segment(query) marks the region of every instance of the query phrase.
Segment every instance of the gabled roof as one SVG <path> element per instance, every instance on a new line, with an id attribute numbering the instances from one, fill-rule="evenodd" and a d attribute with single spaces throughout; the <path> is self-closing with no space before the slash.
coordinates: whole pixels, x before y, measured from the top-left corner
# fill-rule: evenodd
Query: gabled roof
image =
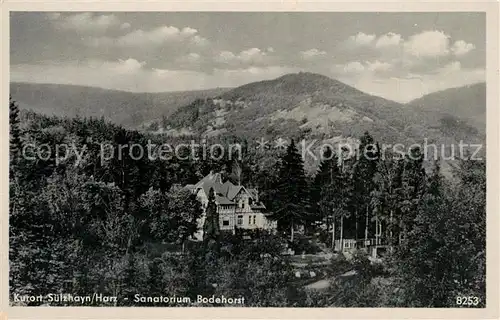
<path id="1" fill-rule="evenodd" d="M 216 194 L 220 194 L 221 192 L 222 178 L 220 173 L 218 173 L 214 174 L 212 171 L 210 174 L 206 176 L 196 184 L 194 185 L 194 189 L 196 190 L 200 188 L 204 188 L 203 189 L 207 196 L 208 196 L 210 189 L 213 188 Z"/>
<path id="2" fill-rule="evenodd" d="M 253 199 L 258 199 L 258 193 L 257 189 L 246 189 L 250 195 Z"/>
<path id="3" fill-rule="evenodd" d="M 202 179 L 195 185 L 186 185 L 186 188 L 193 191 L 203 189 L 207 197 L 211 188 L 213 188 L 215 195 L 215 199 L 218 204 L 235 204 L 234 199 L 239 193 L 243 191 L 248 193 L 250 197 L 254 200 L 258 199 L 258 194 L 256 189 L 247 189 L 243 186 L 239 186 L 235 185 L 229 181 L 222 182 L 222 177 L 221 173 L 215 173 L 211 172 Z M 255 208 L 266 208 L 261 202 L 256 202 L 250 207 Z"/>
<path id="4" fill-rule="evenodd" d="M 216 194 L 215 199 L 217 204 L 234 204 L 234 202 L 225 197 L 217 195 Z"/>
<path id="5" fill-rule="evenodd" d="M 188 185 L 185 187 L 192 190 L 196 190 L 202 188 L 207 195 L 208 195 L 211 188 L 213 188 L 216 195 L 220 198 L 225 198 L 230 201 L 233 201 L 235 197 L 244 187 L 235 185 L 229 181 L 222 182 L 222 177 L 221 173 L 214 173 L 212 172 L 206 176 L 195 185 Z"/>
<path id="6" fill-rule="evenodd" d="M 228 198 L 231 200 L 232 200 L 239 194 L 242 189 L 246 189 L 242 186 L 235 186 L 233 185 L 232 187 L 228 188 L 227 197 Z"/>

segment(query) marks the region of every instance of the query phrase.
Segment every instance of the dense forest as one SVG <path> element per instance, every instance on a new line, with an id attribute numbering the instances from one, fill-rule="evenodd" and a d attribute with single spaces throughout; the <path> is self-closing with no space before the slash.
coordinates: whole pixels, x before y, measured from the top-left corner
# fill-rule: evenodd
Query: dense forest
<path id="1" fill-rule="evenodd" d="M 247 307 L 457 307 L 457 297 L 470 296 L 479 298 L 475 307 L 485 307 L 486 176 L 485 161 L 461 160 L 453 163 L 453 178 L 443 178 L 440 160 L 426 167 L 421 150 L 413 149 L 404 157 L 378 157 L 380 150 L 373 148 L 368 156 L 347 160 L 327 149 L 315 175 L 308 174 L 293 139 L 284 150 L 255 151 L 244 138 L 224 134 L 210 141 L 224 144 L 239 143 L 243 146 L 240 160 L 225 155 L 217 160 L 180 157 L 167 160 L 132 157 L 128 152 L 101 160 L 101 144 L 119 145 L 146 144 L 149 139 L 161 143 L 164 136 L 129 130 L 101 119 L 48 117 L 31 112 L 20 112 L 15 101 L 10 100 L 10 294 L 40 294 L 57 293 L 90 294 L 94 292 L 128 298 L 118 300 L 110 305 L 135 305 L 132 298 L 135 294 L 181 296 L 211 295 L 244 296 Z M 212 170 L 224 172 L 226 179 L 241 179 L 242 184 L 258 188 L 263 202 L 278 224 L 278 233 L 256 232 L 249 237 L 221 233 L 217 226 L 213 195 L 209 198 L 204 242 L 189 241 L 203 210 L 194 195 L 184 189 L 183 185 L 195 183 Z M 391 249 L 379 263 L 373 263 L 360 250 L 349 259 L 340 254 L 320 271 L 326 277 L 334 277 L 353 269 L 357 276 L 340 278 L 323 291 L 306 290 L 303 279 L 297 277 L 290 256 L 282 254 L 286 246 L 307 253 L 332 246 L 331 229 L 335 239 L 348 238 L 354 239 L 373 238 L 377 232 L 372 226 L 375 221 L 383 226 L 383 237 Z M 68 144 L 86 151 L 81 159 L 51 152 L 37 154 L 34 148 L 24 148 L 28 145 L 54 151 L 57 145 Z M 367 131 L 360 139 L 360 149 L 377 143 Z M 169 143 L 183 143 L 183 137 L 169 137 Z M 304 231 L 295 233 L 300 224 Z"/>

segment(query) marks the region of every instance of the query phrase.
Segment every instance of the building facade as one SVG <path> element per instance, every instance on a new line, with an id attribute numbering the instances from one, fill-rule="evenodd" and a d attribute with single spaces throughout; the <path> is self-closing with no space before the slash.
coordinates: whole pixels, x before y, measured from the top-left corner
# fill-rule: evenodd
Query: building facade
<path id="1" fill-rule="evenodd" d="M 250 230 L 255 229 L 261 229 L 271 231 L 277 230 L 277 222 L 270 219 L 265 207 L 259 199 L 258 190 L 234 184 L 229 181 L 222 182 L 222 177 L 220 173 L 214 173 L 212 172 L 194 185 L 188 185 L 185 187 L 195 194 L 202 205 L 204 212 L 198 223 L 199 230 L 195 235 L 195 239 L 199 240 L 203 240 L 203 227 L 206 217 L 205 212 L 208 202 L 209 189 L 213 188 L 215 195 L 215 200 L 219 217 L 220 231 L 231 231 L 234 233 L 237 228 Z"/>

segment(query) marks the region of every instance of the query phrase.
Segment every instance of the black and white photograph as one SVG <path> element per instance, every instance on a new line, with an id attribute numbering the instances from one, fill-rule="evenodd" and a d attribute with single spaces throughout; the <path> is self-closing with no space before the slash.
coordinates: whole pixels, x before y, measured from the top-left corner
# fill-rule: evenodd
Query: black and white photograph
<path id="1" fill-rule="evenodd" d="M 486 220 L 486 141 L 487 43 L 486 12 L 250 12 L 10 11 L 9 16 L 9 253 L 9 303 L 11 307 L 302 308 L 486 308 Z"/>

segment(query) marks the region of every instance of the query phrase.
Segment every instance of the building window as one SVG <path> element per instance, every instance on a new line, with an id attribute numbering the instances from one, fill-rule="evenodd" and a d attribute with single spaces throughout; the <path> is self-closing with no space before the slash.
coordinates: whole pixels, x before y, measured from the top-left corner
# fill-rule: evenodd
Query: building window
<path id="1" fill-rule="evenodd" d="M 253 223 L 255 226 L 256 222 L 256 215 L 254 215 L 253 218 Z"/>
<path id="2" fill-rule="evenodd" d="M 377 219 L 376 230 L 376 236 L 381 236 L 382 234 L 382 225 Z"/>
<path id="3" fill-rule="evenodd" d="M 229 226 L 229 220 L 223 220 L 223 226 Z"/>
<path id="4" fill-rule="evenodd" d="M 238 215 L 237 218 L 237 223 L 238 225 L 242 225 L 243 223 L 243 217 L 242 215 Z"/>
<path id="5" fill-rule="evenodd" d="M 250 198 L 249 201 L 249 202 L 250 207 L 253 203 L 253 199 Z"/>
<path id="6" fill-rule="evenodd" d="M 248 218 L 248 223 L 249 225 L 252 224 L 252 216 L 249 215 Z"/>

